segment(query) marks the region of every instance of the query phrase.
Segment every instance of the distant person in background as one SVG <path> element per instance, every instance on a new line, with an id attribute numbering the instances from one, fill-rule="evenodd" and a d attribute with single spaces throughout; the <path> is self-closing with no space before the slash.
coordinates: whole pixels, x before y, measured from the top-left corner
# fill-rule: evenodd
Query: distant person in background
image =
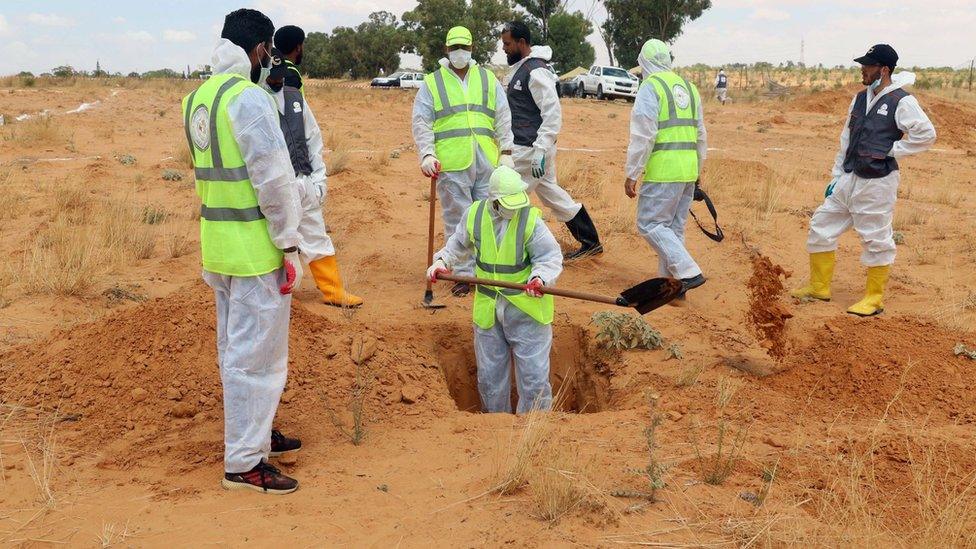
<path id="1" fill-rule="evenodd" d="M 829 301 L 838 238 L 852 226 L 861 238 L 863 250 L 860 261 L 868 268 L 865 297 L 847 309 L 848 313 L 860 316 L 872 316 L 884 311 L 882 298 L 896 254 L 892 223 L 900 178 L 897 159 L 927 150 L 935 143 L 935 129 L 915 98 L 903 88 L 915 83 L 915 74 L 905 71 L 893 75 L 899 56 L 888 44 L 878 44 L 869 49 L 865 55 L 854 60 L 861 65 L 862 82 L 867 88 L 856 95 L 849 108 L 849 115 L 841 134 L 840 143 L 823 203 L 815 212 L 811 220 L 807 244 L 810 267 L 810 284 L 791 293 L 795 297 Z"/>
<path id="2" fill-rule="evenodd" d="M 723 69 L 720 69 L 715 81 L 716 97 L 723 105 L 727 102 L 728 79 Z"/>
<path id="3" fill-rule="evenodd" d="M 304 90 L 301 72 L 298 67 L 302 62 L 303 58 L 305 35 L 304 30 L 291 24 L 280 28 L 274 34 L 274 47 L 283 55 L 286 71 L 283 85 L 299 90 L 304 96 Z"/>
<path id="4" fill-rule="evenodd" d="M 565 224 L 581 247 L 566 254 L 565 260 L 572 261 L 600 254 L 604 251 L 596 228 L 585 207 L 576 201 L 558 184 L 556 176 L 556 143 L 562 122 L 561 106 L 556 89 L 557 77 L 547 66 L 553 50 L 548 46 L 532 44 L 531 30 L 524 23 L 516 21 L 506 24 L 500 35 L 510 68 L 506 89 L 512 114 L 512 129 L 514 140 L 513 158 L 518 172 L 527 183 L 529 192 L 535 192 L 542 204 L 551 210 L 556 220 Z"/>
<path id="5" fill-rule="evenodd" d="M 299 228 L 302 241 L 300 247 L 318 288 L 322 294 L 324 304 L 340 307 L 360 307 L 363 303 L 363 299 L 346 291 L 341 280 L 334 244 L 327 230 L 323 215 L 323 208 L 327 193 L 327 169 L 323 158 L 324 148 L 321 131 L 310 107 L 299 90 L 287 84 L 292 69 L 275 47 L 272 51 L 272 64 L 271 71 L 264 85 L 276 100 L 281 126 L 294 170 L 302 205 L 302 218 Z"/>
<path id="6" fill-rule="evenodd" d="M 380 67 L 379 71 L 379 75 L 380 77 L 384 77 L 385 75 L 385 71 L 383 67 Z"/>

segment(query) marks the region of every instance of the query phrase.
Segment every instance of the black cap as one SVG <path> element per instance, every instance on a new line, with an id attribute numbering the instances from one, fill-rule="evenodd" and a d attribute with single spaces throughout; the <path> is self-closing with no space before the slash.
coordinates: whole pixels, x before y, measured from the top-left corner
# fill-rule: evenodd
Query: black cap
<path id="1" fill-rule="evenodd" d="M 284 58 L 281 53 L 277 48 L 272 48 L 270 53 L 271 57 L 271 62 L 269 78 L 275 80 L 283 80 L 285 77 L 287 72 L 287 68 L 284 62 Z"/>
<path id="2" fill-rule="evenodd" d="M 854 59 L 855 62 L 864 65 L 880 65 L 888 67 L 893 70 L 896 65 L 898 60 L 898 55 L 890 45 L 884 44 L 878 44 L 871 47 L 864 56 Z"/>

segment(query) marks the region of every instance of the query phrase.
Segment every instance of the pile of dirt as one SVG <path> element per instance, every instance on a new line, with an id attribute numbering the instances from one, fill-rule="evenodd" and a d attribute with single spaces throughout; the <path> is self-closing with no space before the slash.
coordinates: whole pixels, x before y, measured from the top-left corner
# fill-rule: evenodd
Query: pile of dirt
<path id="1" fill-rule="evenodd" d="M 932 121 L 936 129 L 939 144 L 966 149 L 976 148 L 976 111 L 940 99 L 932 96 L 924 95 L 920 98 L 923 107 Z"/>
<path id="2" fill-rule="evenodd" d="M 786 335 L 786 320 L 792 318 L 793 314 L 782 300 L 785 290 L 783 282 L 792 275 L 762 254 L 756 253 L 752 259 L 752 274 L 747 284 L 750 291 L 749 306 L 747 321 L 758 337 L 762 346 L 772 357 L 780 359 L 787 355 L 790 346 Z"/>
<path id="3" fill-rule="evenodd" d="M 931 321 L 910 317 L 860 318 L 848 316 L 830 320 L 821 327 L 810 329 L 812 343 L 807 347 L 795 350 L 785 359 L 791 367 L 782 373 L 763 380 L 771 387 L 789 395 L 797 402 L 820 408 L 831 415 L 851 409 L 874 419 L 885 413 L 895 416 L 946 418 L 960 424 L 976 424 L 976 387 L 972 382 L 974 371 L 971 360 L 953 355 L 953 348 L 959 342 L 976 342 L 976 334 L 953 331 Z"/>
<path id="4" fill-rule="evenodd" d="M 853 96 L 862 88 L 855 86 L 849 86 L 840 89 L 816 92 L 801 96 L 790 102 L 791 109 L 807 112 L 823 114 L 846 115 L 848 109 Z"/>
<path id="5" fill-rule="evenodd" d="M 102 456 L 101 465 L 124 468 L 149 455 L 178 454 L 183 459 L 170 459 L 171 464 L 220 461 L 222 424 L 221 389 L 216 357 L 214 304 L 211 291 L 200 282 L 166 297 L 147 302 L 95 322 L 73 328 L 0 355 L 0 402 L 58 414 L 71 421 L 64 424 L 72 447 Z M 288 384 L 278 413 L 291 432 L 298 434 L 328 426 L 330 417 L 343 418 L 355 388 L 358 360 L 368 369 L 369 388 L 366 406 L 372 422 L 394 422 L 406 415 L 441 414 L 455 408 L 436 363 L 434 344 L 423 336 L 388 342 L 383 335 L 337 335 L 357 332 L 356 326 L 341 327 L 294 302 L 292 310 Z"/>

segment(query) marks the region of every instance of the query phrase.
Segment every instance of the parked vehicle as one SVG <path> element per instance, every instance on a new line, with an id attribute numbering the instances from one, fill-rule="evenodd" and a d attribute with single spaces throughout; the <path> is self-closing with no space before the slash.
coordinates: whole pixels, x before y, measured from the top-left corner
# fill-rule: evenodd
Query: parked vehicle
<path id="1" fill-rule="evenodd" d="M 389 87 L 412 88 L 419 88 L 423 80 L 424 76 L 422 73 L 402 71 L 397 71 L 385 77 L 378 77 L 373 79 L 370 85 L 373 87 Z"/>
<path id="2" fill-rule="evenodd" d="M 639 80 L 625 70 L 618 67 L 594 65 L 587 74 L 579 76 L 578 95 L 582 97 L 593 95 L 600 99 L 607 99 L 617 97 L 633 100 L 636 96 Z"/>

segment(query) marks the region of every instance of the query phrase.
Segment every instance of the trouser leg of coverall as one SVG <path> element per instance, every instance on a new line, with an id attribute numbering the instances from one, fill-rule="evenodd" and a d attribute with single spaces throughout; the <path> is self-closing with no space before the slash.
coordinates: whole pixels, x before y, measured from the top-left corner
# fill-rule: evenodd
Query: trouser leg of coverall
<path id="1" fill-rule="evenodd" d="M 884 178 L 864 179 L 851 173 L 842 175 L 838 180 L 833 192 L 815 212 L 811 221 L 806 250 L 810 253 L 836 251 L 838 237 L 853 225 L 861 238 L 863 247 L 861 261 L 867 268 L 893 264 L 896 254 L 896 246 L 894 242 L 892 224 L 900 172 L 894 171 Z"/>
<path id="2" fill-rule="evenodd" d="M 439 175 L 437 183 L 438 200 L 441 204 L 443 221 L 445 228 L 445 240 L 449 239 L 466 210 L 475 201 L 487 198 L 489 181 L 493 166 L 483 154 L 480 149 L 476 147 L 475 157 L 471 165 L 466 170 L 453 172 L 443 172 Z M 474 276 L 474 258 L 470 256 L 468 260 L 454 267 L 456 274 L 466 276 Z"/>
<path id="3" fill-rule="evenodd" d="M 519 399 L 516 411 L 521 414 L 534 410 L 550 410 L 552 403 L 552 392 L 549 377 L 549 359 L 552 341 L 552 326 L 540 324 L 503 298 L 496 300 L 496 323 L 490 330 L 483 330 L 475 325 L 475 346 L 478 369 L 479 392 L 486 412 L 511 412 L 511 359 L 514 354 L 516 380 Z"/>
<path id="4" fill-rule="evenodd" d="M 308 262 L 313 262 L 324 257 L 336 255 L 333 242 L 326 229 L 322 207 L 325 199 L 325 190 L 323 185 L 323 196 L 319 196 L 316 183 L 306 176 L 297 176 L 297 181 L 302 189 L 302 216 L 298 231 L 301 239 L 300 246 L 302 254 Z"/>
<path id="5" fill-rule="evenodd" d="M 267 459 L 270 449 L 272 424 L 287 377 L 288 331 L 291 295 L 280 295 L 279 286 L 284 281 L 283 270 L 253 277 L 236 277 L 204 272 L 204 281 L 213 288 L 217 304 L 218 324 L 217 338 L 220 355 L 220 371 L 223 391 L 225 448 L 224 459 L 225 473 L 239 473 L 249 471 L 260 462 Z M 220 341 L 226 342 L 220 351 Z"/>
<path id="6" fill-rule="evenodd" d="M 642 183 L 639 190 L 637 218 L 637 230 L 655 250 L 659 257 L 659 269 L 665 270 L 669 275 L 679 279 L 689 278 L 702 274 L 702 271 L 686 249 L 683 242 L 684 226 L 694 194 L 694 183 Z M 683 227 L 678 232 L 673 228 L 679 225 Z"/>
<path id="7" fill-rule="evenodd" d="M 536 178 L 532 176 L 532 159 L 534 155 L 533 147 L 515 146 L 513 150 L 513 160 L 517 171 L 526 183 L 528 192 L 535 192 L 542 204 L 553 212 L 555 219 L 561 223 L 565 223 L 573 219 L 579 212 L 582 205 L 574 200 L 568 192 L 558 185 L 556 173 L 556 148 L 552 147 L 546 154 L 546 172 L 542 178 Z"/>

